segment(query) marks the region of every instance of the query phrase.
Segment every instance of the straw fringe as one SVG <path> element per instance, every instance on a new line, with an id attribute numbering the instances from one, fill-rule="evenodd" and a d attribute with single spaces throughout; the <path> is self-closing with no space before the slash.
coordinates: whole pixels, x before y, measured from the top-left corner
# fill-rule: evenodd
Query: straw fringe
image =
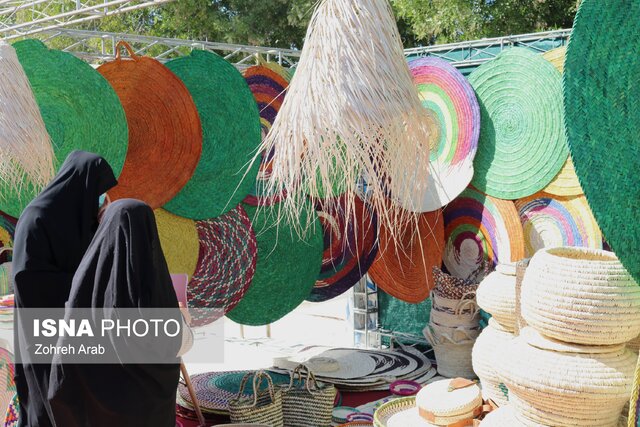
<path id="1" fill-rule="evenodd" d="M 36 193 L 49 183 L 55 173 L 54 164 L 55 157 L 52 144 L 28 79 L 12 46 L 0 41 L 0 79 L 3 83 L 0 87 L 0 105 L 2 112 L 0 116 L 0 180 L 19 196 L 23 187 L 35 187 Z M 8 195 L 0 192 L 0 200 L 4 200 Z"/>
<path id="2" fill-rule="evenodd" d="M 281 109 L 259 152 L 274 152 L 272 172 L 265 185 L 269 194 L 285 189 L 288 196 L 279 215 L 290 218 L 302 233 L 312 225 L 298 221 L 308 193 L 328 199 L 348 193 L 347 212 L 352 215 L 359 182 L 366 180 L 369 200 L 379 215 L 381 223 L 396 235 L 404 217 L 413 216 L 412 195 L 424 192 L 427 183 L 431 119 L 421 104 L 402 50 L 402 43 L 388 0 L 325 0 L 316 9 L 310 21 L 305 44 L 297 70 Z M 389 196 L 407 211 L 387 203 Z M 257 153 L 254 162 L 261 159 Z"/>

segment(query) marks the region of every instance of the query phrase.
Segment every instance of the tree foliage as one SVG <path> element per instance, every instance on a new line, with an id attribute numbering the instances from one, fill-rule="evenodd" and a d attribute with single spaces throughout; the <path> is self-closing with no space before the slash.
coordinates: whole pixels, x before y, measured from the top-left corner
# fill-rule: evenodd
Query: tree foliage
<path id="1" fill-rule="evenodd" d="M 81 27 L 87 29 L 189 39 L 301 49 L 308 23 L 317 0 L 177 0 L 164 5 L 110 17 L 85 24 Z M 567 28 L 571 26 L 579 0 L 390 0 L 398 21 L 398 26 L 405 46 L 408 47 L 540 31 L 561 28 Z M 67 9 L 74 7 L 76 0 L 57 0 L 41 7 Z M 23 11 L 18 17 L 19 22 L 34 19 L 29 12 Z"/>

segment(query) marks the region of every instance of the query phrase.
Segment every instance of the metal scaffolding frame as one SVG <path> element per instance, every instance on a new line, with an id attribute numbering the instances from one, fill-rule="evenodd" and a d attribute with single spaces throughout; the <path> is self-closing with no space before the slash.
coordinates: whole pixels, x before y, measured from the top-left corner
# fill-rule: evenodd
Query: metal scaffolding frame
<path id="1" fill-rule="evenodd" d="M 62 49 L 90 61 L 109 61 L 115 57 L 115 46 L 118 40 L 123 40 L 132 45 L 138 54 L 151 56 L 161 61 L 188 54 L 194 49 L 208 50 L 220 54 L 240 68 L 252 65 L 259 55 L 266 60 L 277 62 L 286 67 L 295 67 L 302 51 L 289 49 L 241 45 L 204 41 L 92 31 L 61 28 L 62 29 L 44 31 L 39 37 L 46 42 L 55 42 L 65 45 Z M 552 31 L 448 44 L 406 49 L 405 57 L 435 56 L 447 60 L 458 68 L 473 67 L 493 59 L 501 50 L 516 46 L 529 48 L 543 53 L 550 48 L 567 43 L 571 32 L 570 28 Z"/>
<path id="2" fill-rule="evenodd" d="M 76 0 L 72 1 L 66 0 L 0 0 L 0 36 L 6 40 L 33 35 L 39 33 L 71 25 L 75 25 L 107 17 L 162 4 L 174 0 Z M 15 18 L 18 13 L 30 13 L 32 18 L 29 22 L 18 23 Z"/>
<path id="3" fill-rule="evenodd" d="M 117 41 L 123 40 L 129 43 L 137 54 L 151 56 L 162 62 L 169 60 L 175 57 L 189 54 L 194 49 L 208 50 L 219 54 L 240 68 L 252 65 L 252 60 L 261 57 L 268 61 L 277 62 L 286 67 L 292 67 L 296 65 L 301 52 L 296 50 L 288 49 L 241 45 L 213 42 L 160 37 L 69 29 L 61 29 L 53 31 L 47 31 L 38 36 L 46 43 L 67 44 L 62 50 L 72 53 L 86 60 L 93 61 L 108 61 L 115 58 L 115 48 Z"/>

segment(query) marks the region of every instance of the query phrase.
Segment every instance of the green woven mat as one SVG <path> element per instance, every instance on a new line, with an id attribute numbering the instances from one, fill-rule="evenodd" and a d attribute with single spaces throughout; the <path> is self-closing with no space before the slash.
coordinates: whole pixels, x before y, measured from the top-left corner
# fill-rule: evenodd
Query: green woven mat
<path id="1" fill-rule="evenodd" d="M 481 66 L 469 76 L 469 81 L 476 92 L 481 110 L 481 128 L 477 154 L 474 162 L 475 172 L 472 184 L 482 192 L 501 199 L 517 199 L 531 195 L 543 189 L 558 173 L 569 156 L 563 125 L 562 95 L 562 77 L 555 67 L 540 55 L 524 48 L 513 48 L 504 51 L 493 60 Z"/>
<path id="2" fill-rule="evenodd" d="M 102 155 L 109 163 L 117 177 L 120 174 L 127 151 L 128 139 L 127 121 L 119 99 L 109 83 L 88 64 L 69 53 L 48 49 L 41 41 L 30 39 L 16 42 L 13 46 L 29 80 L 48 132 L 52 140 L 56 157 L 56 169 L 60 166 L 72 150 L 83 150 Z M 26 205 L 36 196 L 34 188 L 23 188 L 21 199 L 16 194 L 8 197 L 4 203 L 0 204 L 0 209 L 11 216 L 18 217 Z M 0 185 L 0 190 L 5 194 L 11 194 L 4 188 Z"/>
<path id="3" fill-rule="evenodd" d="M 608 2 L 583 0 L 575 20 L 574 27 L 565 59 L 564 90 L 567 132 L 569 144 L 576 172 L 593 213 L 607 241 L 631 275 L 640 283 L 640 224 L 637 220 L 640 189 L 638 174 L 640 170 L 640 145 L 637 138 L 640 133 L 640 85 L 637 80 L 640 67 L 640 56 L 629 47 L 628 43 L 637 44 L 637 38 L 640 33 L 640 2 L 633 0 L 616 1 L 614 6 Z"/>
<path id="4" fill-rule="evenodd" d="M 232 209 L 249 194 L 254 187 L 260 162 L 256 162 L 243 180 L 247 165 L 261 142 L 260 118 L 256 102 L 245 80 L 235 67 L 219 56 L 211 52 L 195 50 L 189 56 L 171 60 L 165 65 L 182 80 L 190 92 L 198 109 L 203 131 L 203 144 L 201 158 L 191 179 L 186 185 L 164 208 L 177 215 L 193 219 L 208 219 L 222 215 Z"/>
<path id="5" fill-rule="evenodd" d="M 382 290 L 378 288 L 379 323 L 382 328 L 388 330 L 412 335 L 418 337 L 422 337 L 424 327 L 428 324 L 431 310 L 431 299 L 428 298 L 417 304 L 408 303 L 400 300 L 386 293 Z"/>
<path id="6" fill-rule="evenodd" d="M 256 268 L 253 280 L 247 292 L 237 306 L 226 315 L 232 320 L 245 325 L 263 325 L 271 323 L 281 318 L 293 310 L 309 296 L 320 271 L 324 247 L 322 227 L 314 210 L 310 208 L 303 210 L 301 221 L 304 225 L 308 220 L 307 215 L 313 215 L 312 227 L 305 240 L 301 240 L 286 222 L 282 222 L 276 227 L 273 222 L 272 211 L 268 209 L 257 210 L 257 208 L 243 204 L 243 206 L 252 220 L 258 247 Z"/>

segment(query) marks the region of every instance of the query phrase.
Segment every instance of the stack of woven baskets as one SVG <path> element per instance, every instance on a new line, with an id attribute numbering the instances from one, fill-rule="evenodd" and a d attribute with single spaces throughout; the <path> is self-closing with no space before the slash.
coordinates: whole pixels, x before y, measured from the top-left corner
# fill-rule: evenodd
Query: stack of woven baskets
<path id="1" fill-rule="evenodd" d="M 617 426 L 624 406 L 630 398 L 637 355 L 625 347 L 626 342 L 638 336 L 640 332 L 640 289 L 613 253 L 594 249 L 574 248 L 542 249 L 533 257 L 525 275 L 522 286 L 521 305 L 522 315 L 528 326 L 520 331 L 520 335 L 505 346 L 502 353 L 497 355 L 496 364 L 503 367 L 503 382 L 507 385 L 514 419 L 510 425 L 571 427 L 582 426 Z"/>
<path id="2" fill-rule="evenodd" d="M 515 339 L 516 312 L 515 308 L 516 302 L 516 263 L 499 264 L 494 272 L 485 278 L 480 284 L 477 291 L 477 302 L 480 308 L 489 313 L 492 317 L 489 321 L 488 327 L 484 329 L 477 339 L 473 348 L 472 357 L 473 368 L 480 380 L 484 399 L 493 401 L 498 407 L 508 403 L 508 389 L 501 380 L 502 370 L 502 365 L 495 363 L 497 354 L 502 353 L 504 345 Z"/>
<path id="3" fill-rule="evenodd" d="M 430 321 L 423 331 L 425 336 L 434 349 L 438 373 L 443 376 L 450 377 L 475 378 L 471 358 L 471 352 L 476 339 L 480 333 L 480 315 L 476 300 L 477 283 L 472 280 L 462 280 L 449 275 L 434 267 L 433 271 L 435 286 L 431 295 L 432 306 L 430 314 Z"/>

